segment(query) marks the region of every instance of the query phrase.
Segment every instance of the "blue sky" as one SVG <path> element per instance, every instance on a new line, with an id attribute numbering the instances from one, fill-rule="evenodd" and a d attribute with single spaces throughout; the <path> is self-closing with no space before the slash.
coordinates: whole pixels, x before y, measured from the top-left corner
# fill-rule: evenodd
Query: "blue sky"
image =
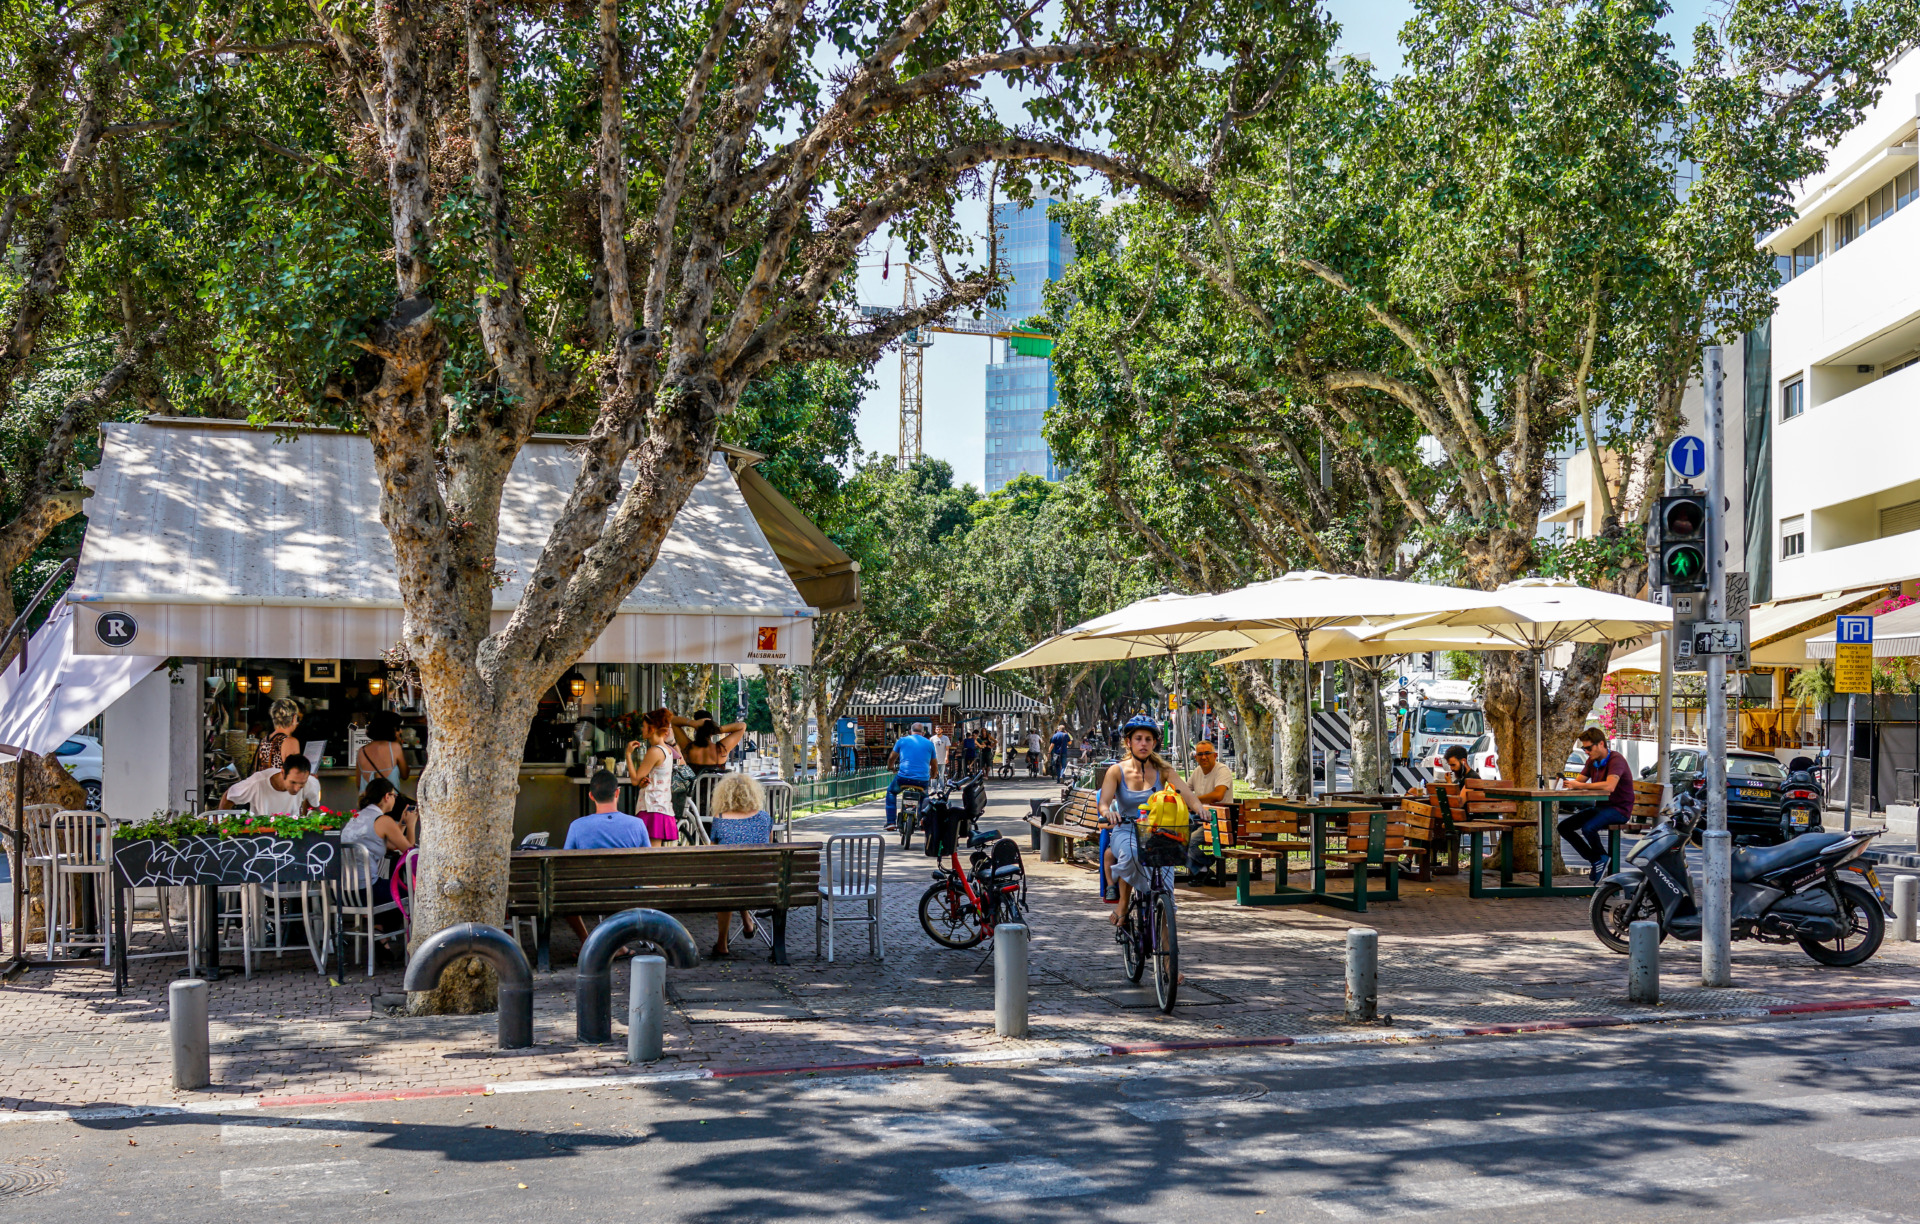
<path id="1" fill-rule="evenodd" d="M 941 334 L 925 352 L 923 450 L 950 463 L 958 480 L 983 486 L 985 369 L 993 342 L 977 338 Z M 1401 66 L 1397 34 L 1414 10 L 1409 0 L 1328 0 L 1327 9 L 1342 27 L 1339 52 L 1369 56 L 1378 72 L 1389 75 Z M 892 454 L 897 449 L 899 357 L 889 352 L 873 371 L 875 386 L 864 399 L 858 426 L 863 448 Z M 863 267 L 860 288 L 863 303 L 899 305 L 902 284 L 897 266 L 884 282 L 880 274 L 881 244 L 872 249 L 872 267 Z M 1675 10 L 1662 24 L 1681 46 L 1690 44 L 1690 32 L 1718 6 L 1709 0 L 1672 0 Z M 961 219 L 976 230 L 983 228 L 984 208 L 975 207 Z"/>

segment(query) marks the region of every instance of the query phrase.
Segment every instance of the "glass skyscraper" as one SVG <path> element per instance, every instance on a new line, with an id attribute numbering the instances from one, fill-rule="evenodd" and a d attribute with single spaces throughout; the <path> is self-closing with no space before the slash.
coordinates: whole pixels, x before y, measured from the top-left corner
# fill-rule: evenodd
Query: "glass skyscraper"
<path id="1" fill-rule="evenodd" d="M 1045 411 L 1057 401 L 1050 359 L 1022 357 L 1012 352 L 1011 341 L 999 341 L 1001 360 L 988 364 L 986 390 L 985 486 L 988 493 L 999 489 L 1020 473 L 1031 473 L 1052 481 L 1058 477 L 1042 433 Z M 1053 200 L 1038 197 L 1030 208 L 1007 202 L 995 207 L 995 223 L 1000 228 L 1003 258 L 1015 280 L 1006 292 L 1005 315 L 1016 324 L 1044 309 L 1043 286 L 1061 275 L 1073 256 L 1072 242 L 1064 227 L 1046 216 Z"/>

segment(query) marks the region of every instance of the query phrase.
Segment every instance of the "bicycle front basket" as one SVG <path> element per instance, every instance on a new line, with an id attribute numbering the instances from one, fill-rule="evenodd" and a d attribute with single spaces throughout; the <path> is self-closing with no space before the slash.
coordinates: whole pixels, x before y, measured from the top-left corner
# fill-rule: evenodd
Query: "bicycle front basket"
<path id="1" fill-rule="evenodd" d="M 1187 857 L 1186 845 L 1164 834 L 1154 833 L 1143 839 L 1139 852 L 1142 865 L 1151 869 L 1177 867 L 1185 864 Z"/>

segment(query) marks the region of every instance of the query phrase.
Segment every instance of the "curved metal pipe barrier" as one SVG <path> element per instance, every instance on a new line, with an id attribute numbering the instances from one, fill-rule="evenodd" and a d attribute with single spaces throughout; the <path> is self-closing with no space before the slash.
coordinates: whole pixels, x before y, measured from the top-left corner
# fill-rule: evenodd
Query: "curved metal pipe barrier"
<path id="1" fill-rule="evenodd" d="M 579 952 L 576 979 L 576 1027 L 578 1040 L 584 1043 L 602 1043 L 611 1039 L 610 964 L 615 951 L 630 944 L 643 943 L 657 947 L 674 967 L 687 968 L 698 964 L 698 950 L 692 937 L 683 925 L 669 915 L 653 909 L 635 908 L 610 915 L 593 929 Z"/>
<path id="2" fill-rule="evenodd" d="M 403 985 L 408 992 L 433 990 L 451 965 L 471 955 L 486 961 L 498 974 L 498 1047 L 505 1049 L 529 1048 L 533 1043 L 532 993 L 532 969 L 520 944 L 500 928 L 480 923 L 463 923 L 443 930 L 424 941 L 409 959 Z"/>

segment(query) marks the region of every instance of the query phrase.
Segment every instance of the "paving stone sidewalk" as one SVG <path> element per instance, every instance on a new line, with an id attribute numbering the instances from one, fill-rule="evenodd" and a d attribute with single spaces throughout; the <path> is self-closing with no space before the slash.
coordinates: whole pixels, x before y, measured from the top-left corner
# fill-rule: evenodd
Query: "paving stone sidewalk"
<path id="1" fill-rule="evenodd" d="M 1602 949 L 1588 932 L 1584 899 L 1469 900 L 1461 878 L 1403 883 L 1401 903 L 1376 903 L 1363 918 L 1325 907 L 1238 908 L 1226 889 L 1181 890 L 1180 935 L 1185 984 L 1173 1015 L 1160 1015 L 1148 991 L 1129 987 L 1089 870 L 1030 855 L 1032 1045 L 1213 1040 L 1342 1031 L 1344 930 L 1361 922 L 1380 931 L 1380 1001 L 1396 1032 L 1645 1013 L 1625 1002 L 1625 960 Z M 904 855 L 889 843 L 882 961 L 869 957 L 864 932 L 839 934 L 837 963 L 818 960 L 811 914 L 798 910 L 789 930 L 790 967 L 770 966 L 760 945 L 736 937 L 734 957 L 671 972 L 666 1067 L 782 1068 L 1020 1047 L 993 1036 L 991 959 L 936 947 L 919 928 L 915 907 L 931 873 L 919 846 Z M 301 952 L 211 987 L 215 1097 L 422 1089 L 624 1072 L 625 964 L 615 966 L 615 1042 L 585 1047 L 573 1041 L 572 938 L 556 927 L 555 970 L 536 981 L 536 1046 L 519 1052 L 494 1049 L 493 1017 L 394 1017 L 373 1006 L 373 996 L 400 991 L 398 967 L 331 985 Z M 0 990 L 0 1110 L 169 1103 L 165 992 L 180 960 L 137 961 L 127 995 L 115 997 L 109 973 L 90 969 L 31 972 Z M 1920 948 L 1891 942 L 1866 966 L 1823 970 L 1794 947 L 1735 944 L 1735 989 L 1698 989 L 1696 948 L 1668 944 L 1661 1014 L 1885 997 L 1920 997 Z M 1025 836 L 1016 819 L 1050 784 L 996 783 L 987 824 Z M 875 803 L 802 822 L 797 836 L 879 830 L 881 809 Z M 689 926 L 704 952 L 716 935 L 712 916 L 694 916 Z M 157 923 L 137 933 L 142 944 L 159 939 Z"/>

